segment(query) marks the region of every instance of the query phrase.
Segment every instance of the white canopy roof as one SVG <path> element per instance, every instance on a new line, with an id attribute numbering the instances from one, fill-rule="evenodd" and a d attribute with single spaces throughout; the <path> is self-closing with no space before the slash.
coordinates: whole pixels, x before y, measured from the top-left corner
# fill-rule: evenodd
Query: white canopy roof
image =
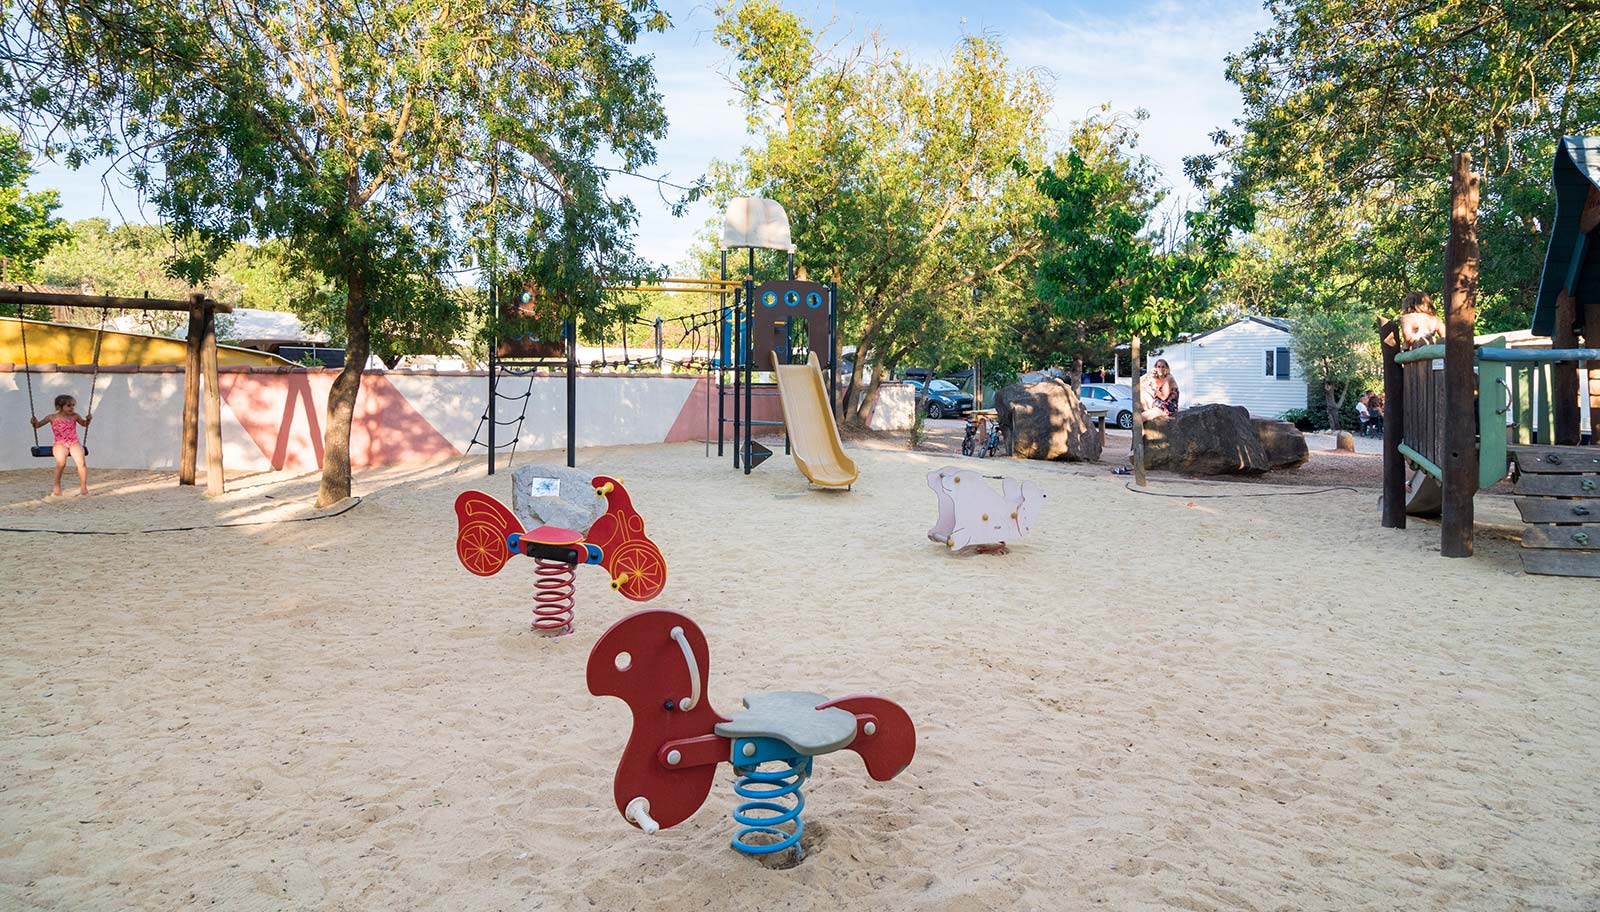
<path id="1" fill-rule="evenodd" d="M 327 343 L 329 339 L 326 333 L 309 331 L 293 313 L 249 308 L 235 308 L 226 319 L 226 338 L 230 340 L 262 343 L 266 342 L 287 344 L 302 343 Z M 187 323 L 182 323 L 170 334 L 175 338 L 184 338 L 187 334 Z"/>
<path id="2" fill-rule="evenodd" d="M 789 220 L 783 206 L 770 199 L 742 197 L 733 199 L 726 210 L 720 248 L 758 248 L 792 252 L 795 248 L 791 240 Z"/>

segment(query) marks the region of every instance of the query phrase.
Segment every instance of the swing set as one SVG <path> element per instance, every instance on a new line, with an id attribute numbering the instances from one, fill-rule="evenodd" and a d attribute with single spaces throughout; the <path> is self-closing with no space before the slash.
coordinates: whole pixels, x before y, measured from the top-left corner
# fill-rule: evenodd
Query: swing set
<path id="1" fill-rule="evenodd" d="M 187 312 L 189 316 L 184 375 L 184 397 L 179 486 L 193 486 L 196 482 L 200 427 L 201 380 L 204 376 L 205 425 L 207 465 L 207 496 L 225 493 L 221 431 L 221 408 L 215 314 L 232 312 L 232 307 L 198 294 L 182 300 L 32 292 L 12 287 L 0 289 L 0 304 L 15 307 L 21 336 L 24 363 L 18 367 L 24 372 L 31 417 L 37 417 L 31 376 L 35 369 L 28 356 L 26 310 L 30 307 L 80 307 L 100 310 L 100 319 L 95 338 L 87 413 L 91 414 L 102 360 L 102 338 L 109 312 L 129 310 Z M 37 427 L 30 453 L 36 457 L 52 457 L 52 447 L 40 445 Z M 90 428 L 84 428 L 85 453 Z"/>

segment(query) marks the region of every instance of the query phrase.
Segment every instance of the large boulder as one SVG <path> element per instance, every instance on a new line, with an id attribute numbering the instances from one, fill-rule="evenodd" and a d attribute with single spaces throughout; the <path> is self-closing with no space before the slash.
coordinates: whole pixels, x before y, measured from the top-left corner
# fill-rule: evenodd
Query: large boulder
<path id="1" fill-rule="evenodd" d="M 1102 448 L 1099 434 L 1073 388 L 1065 382 L 1050 379 L 1038 383 L 1010 385 L 1001 389 L 995 396 L 995 406 L 1000 426 L 1011 446 L 1011 454 L 1022 458 L 1094 462 L 1099 460 Z"/>
<path id="2" fill-rule="evenodd" d="M 1276 419 L 1252 418 L 1270 469 L 1296 468 L 1309 460 L 1309 450 L 1304 435 L 1290 422 Z"/>
<path id="3" fill-rule="evenodd" d="M 512 472 L 512 510 L 525 527 L 531 529 L 543 525 L 586 532 L 607 508 L 606 498 L 596 496 L 591 481 L 596 472 L 570 468 L 562 465 L 533 464 L 519 467 Z"/>
<path id="4" fill-rule="evenodd" d="M 1144 448 L 1146 469 L 1173 471 L 1190 475 L 1250 475 L 1263 473 L 1272 467 L 1248 411 L 1244 407 L 1219 404 L 1207 404 L 1180 411 L 1173 415 L 1158 417 L 1144 421 Z"/>

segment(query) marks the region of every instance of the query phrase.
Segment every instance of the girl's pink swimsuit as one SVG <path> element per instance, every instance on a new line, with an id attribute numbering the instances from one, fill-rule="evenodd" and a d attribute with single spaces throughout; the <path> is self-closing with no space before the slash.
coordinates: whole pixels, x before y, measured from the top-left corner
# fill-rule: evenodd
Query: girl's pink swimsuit
<path id="1" fill-rule="evenodd" d="M 54 438 L 54 443 L 68 445 L 80 444 L 76 429 L 76 420 L 71 418 L 55 418 L 50 422 Z"/>

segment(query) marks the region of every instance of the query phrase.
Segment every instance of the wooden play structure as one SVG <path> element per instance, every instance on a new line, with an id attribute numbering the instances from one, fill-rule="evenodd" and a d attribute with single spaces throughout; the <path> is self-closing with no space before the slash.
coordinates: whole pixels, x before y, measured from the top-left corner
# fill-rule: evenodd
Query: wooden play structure
<path id="1" fill-rule="evenodd" d="M 1002 478 L 1002 493 L 998 494 L 984 482 L 984 477 L 975 471 L 954 467 L 943 467 L 929 472 L 927 482 L 938 501 L 938 519 L 928 533 L 929 538 L 955 552 L 972 546 L 982 552 L 1005 553 L 1008 543 L 1018 540 L 1030 531 L 1040 512 L 1047 495 L 1033 482 Z"/>
<path id="2" fill-rule="evenodd" d="M 744 696 L 744 710 L 729 718 L 716 713 L 709 700 L 709 648 L 703 632 L 687 616 L 666 610 L 644 610 L 618 621 L 598 639 L 587 660 L 586 681 L 592 695 L 620 697 L 633 711 L 632 731 L 614 777 L 614 801 L 625 819 L 648 834 L 677 825 L 692 816 L 706 802 L 719 764 L 729 762 L 738 776 L 733 791 L 744 800 L 732 810 L 738 828 L 730 844 L 746 855 L 769 855 L 794 848 L 796 862 L 802 849 L 804 796 L 800 790 L 812 772 L 815 757 L 840 750 L 856 751 L 873 779 L 888 782 L 907 767 L 915 754 L 916 736 L 912 719 L 900 706 L 882 697 L 857 695 L 830 700 L 816 693 L 784 691 Z"/>
<path id="3" fill-rule="evenodd" d="M 665 586 L 667 567 L 660 550 L 645 533 L 643 521 L 619 479 L 601 475 L 591 481 L 596 496 L 607 499 L 607 510 L 585 531 L 543 526 L 525 531 L 516 515 L 495 497 L 471 489 L 460 494 L 454 505 L 458 523 L 456 554 L 463 567 L 477 576 L 495 576 L 514 555 L 534 558 L 536 575 L 532 629 L 548 637 L 572 633 L 575 602 L 574 568 L 579 565 L 599 565 L 611 578 L 611 588 L 632 601 L 647 601 L 659 595 Z"/>
<path id="4" fill-rule="evenodd" d="M 1566 137 L 1557 147 L 1554 177 L 1556 212 L 1533 320 L 1533 333 L 1551 338 L 1550 349 L 1510 348 L 1499 338 L 1478 346 L 1474 340 L 1478 262 L 1476 231 L 1478 184 L 1469 155 L 1457 154 L 1452 170 L 1450 239 L 1446 251 L 1445 342 L 1404 351 L 1398 321 L 1382 321 L 1379 330 L 1383 351 L 1385 402 L 1383 526 L 1405 529 L 1407 514 L 1441 514 L 1441 555 L 1460 558 L 1473 554 L 1473 495 L 1513 474 L 1519 512 L 1524 523 L 1522 560 L 1525 572 L 1600 578 L 1600 448 L 1593 439 L 1600 420 L 1600 191 L 1600 138 Z M 1587 411 L 1591 430 L 1585 442 L 1580 425 Z"/>
<path id="5" fill-rule="evenodd" d="M 219 348 L 215 329 L 215 314 L 231 312 L 232 307 L 197 294 L 186 300 L 137 298 L 24 291 L 19 288 L 0 288 L 0 306 L 18 312 L 19 349 L 25 347 L 34 324 L 45 328 L 54 324 L 38 324 L 21 318 L 27 307 L 80 307 L 100 310 L 102 328 L 96 332 L 90 361 L 82 361 L 80 347 L 73 344 L 73 336 L 62 336 L 53 342 L 78 363 L 92 365 L 91 395 L 102 359 L 106 356 L 104 316 L 112 310 L 177 311 L 189 314 L 188 335 L 184 343 L 184 396 L 179 485 L 194 485 L 196 481 L 200 425 L 201 380 L 203 375 L 207 461 L 207 495 L 219 495 L 225 492 L 221 422 L 221 397 L 218 381 Z M 32 372 L 43 363 L 26 351 L 21 363 L 32 409 Z"/>

